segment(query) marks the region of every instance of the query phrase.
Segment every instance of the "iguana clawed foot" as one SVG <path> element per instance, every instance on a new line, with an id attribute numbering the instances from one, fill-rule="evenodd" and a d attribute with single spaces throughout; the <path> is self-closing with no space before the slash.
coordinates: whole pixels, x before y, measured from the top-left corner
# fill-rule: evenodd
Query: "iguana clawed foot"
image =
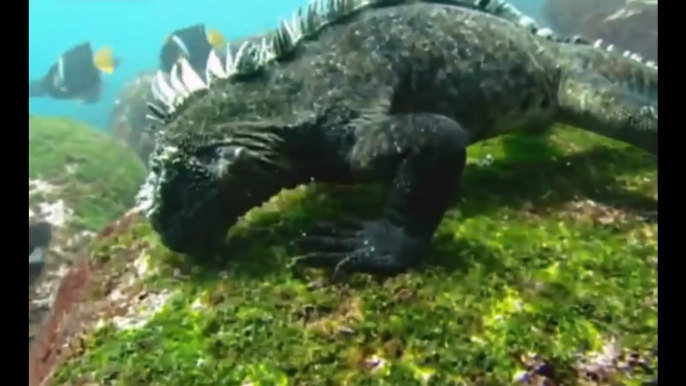
<path id="1" fill-rule="evenodd" d="M 356 272 L 376 274 L 389 274 L 398 272 L 406 268 L 419 249 L 420 242 L 406 235 L 402 229 L 385 220 L 365 221 L 348 219 L 338 224 L 321 223 L 295 242 L 296 246 L 306 253 L 294 259 L 296 265 L 320 268 L 334 268 L 334 276 L 340 272 Z"/>

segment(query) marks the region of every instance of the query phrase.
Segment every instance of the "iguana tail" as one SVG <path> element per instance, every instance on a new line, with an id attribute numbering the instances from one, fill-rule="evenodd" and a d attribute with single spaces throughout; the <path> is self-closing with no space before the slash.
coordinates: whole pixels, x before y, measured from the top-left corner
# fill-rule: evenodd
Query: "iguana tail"
<path id="1" fill-rule="evenodd" d="M 558 95 L 560 107 L 558 121 L 633 145 L 657 155 L 658 117 L 658 72 L 656 63 L 644 62 L 638 57 L 629 53 L 621 54 L 591 45 L 562 44 L 559 54 L 563 60 L 560 86 Z"/>

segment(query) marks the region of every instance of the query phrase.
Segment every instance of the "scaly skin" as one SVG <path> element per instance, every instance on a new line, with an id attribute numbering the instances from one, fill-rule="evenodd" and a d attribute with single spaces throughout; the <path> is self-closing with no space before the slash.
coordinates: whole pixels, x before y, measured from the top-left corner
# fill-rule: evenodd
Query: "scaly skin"
<path id="1" fill-rule="evenodd" d="M 544 129 L 560 121 L 637 145 L 655 154 L 657 150 L 657 70 L 622 56 L 584 45 L 566 44 L 543 39 L 507 21 L 494 16 L 449 5 L 422 3 L 367 10 L 330 26 L 301 45 L 295 53 L 249 78 L 220 82 L 190 98 L 165 126 L 150 164 L 159 190 L 154 208 L 148 213 L 152 224 L 166 246 L 179 252 L 208 257 L 216 254 L 227 230 L 247 211 L 261 204 L 282 189 L 314 181 L 341 184 L 388 182 L 393 187 L 380 219 L 339 225 L 322 224 L 298 241 L 305 253 L 297 261 L 305 265 L 371 273 L 394 273 L 415 263 L 430 240 L 456 192 L 466 160 L 466 148 L 475 142 L 526 129 Z"/>
<path id="2" fill-rule="evenodd" d="M 559 108 L 555 118 L 559 121 L 637 146 L 657 156 L 658 86 L 657 69 L 642 65 L 619 55 L 584 45 L 559 45 L 557 50 L 563 77 L 560 83 L 558 97 Z"/>

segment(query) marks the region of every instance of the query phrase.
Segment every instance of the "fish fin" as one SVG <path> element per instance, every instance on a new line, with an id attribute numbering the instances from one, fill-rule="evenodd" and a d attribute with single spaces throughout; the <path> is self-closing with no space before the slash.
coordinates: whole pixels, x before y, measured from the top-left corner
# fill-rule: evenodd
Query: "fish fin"
<path id="1" fill-rule="evenodd" d="M 77 104 L 82 105 L 89 105 L 97 103 L 100 100 L 96 99 L 93 99 L 89 97 L 83 97 L 76 100 Z"/>
<path id="2" fill-rule="evenodd" d="M 83 105 L 92 104 L 99 102 L 102 89 L 102 83 L 97 86 L 92 88 L 87 92 L 84 93 L 78 97 L 77 102 L 78 103 Z"/>
<path id="3" fill-rule="evenodd" d="M 208 29 L 207 36 L 207 40 L 210 45 L 216 50 L 222 52 L 226 51 L 226 39 L 224 35 L 218 30 L 214 29 Z"/>
<path id="4" fill-rule="evenodd" d="M 108 74 L 112 74 L 116 66 L 116 60 L 114 57 L 112 49 L 108 46 L 104 46 L 97 52 L 94 55 L 93 61 L 96 68 L 100 69 L 99 70 Z"/>
<path id="5" fill-rule="evenodd" d="M 47 90 L 44 83 L 43 79 L 38 79 L 40 80 L 33 80 L 29 82 L 29 97 L 41 97 L 46 95 L 47 94 Z"/>

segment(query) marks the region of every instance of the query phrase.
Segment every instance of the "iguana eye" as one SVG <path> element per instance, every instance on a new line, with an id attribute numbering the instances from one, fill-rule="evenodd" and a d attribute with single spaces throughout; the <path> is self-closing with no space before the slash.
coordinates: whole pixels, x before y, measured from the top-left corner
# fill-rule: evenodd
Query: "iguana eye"
<path id="1" fill-rule="evenodd" d="M 217 147 L 206 148 L 199 151 L 196 155 L 197 162 L 203 165 L 207 170 L 209 172 L 217 178 L 221 178 L 227 174 L 232 164 L 234 164 L 244 153 L 244 148 L 236 146 L 215 146 Z"/>
<path id="2" fill-rule="evenodd" d="M 217 149 L 217 154 L 221 159 L 229 162 L 233 162 L 240 158 L 244 152 L 245 148 L 236 146 L 228 146 L 226 147 L 222 147 Z"/>

